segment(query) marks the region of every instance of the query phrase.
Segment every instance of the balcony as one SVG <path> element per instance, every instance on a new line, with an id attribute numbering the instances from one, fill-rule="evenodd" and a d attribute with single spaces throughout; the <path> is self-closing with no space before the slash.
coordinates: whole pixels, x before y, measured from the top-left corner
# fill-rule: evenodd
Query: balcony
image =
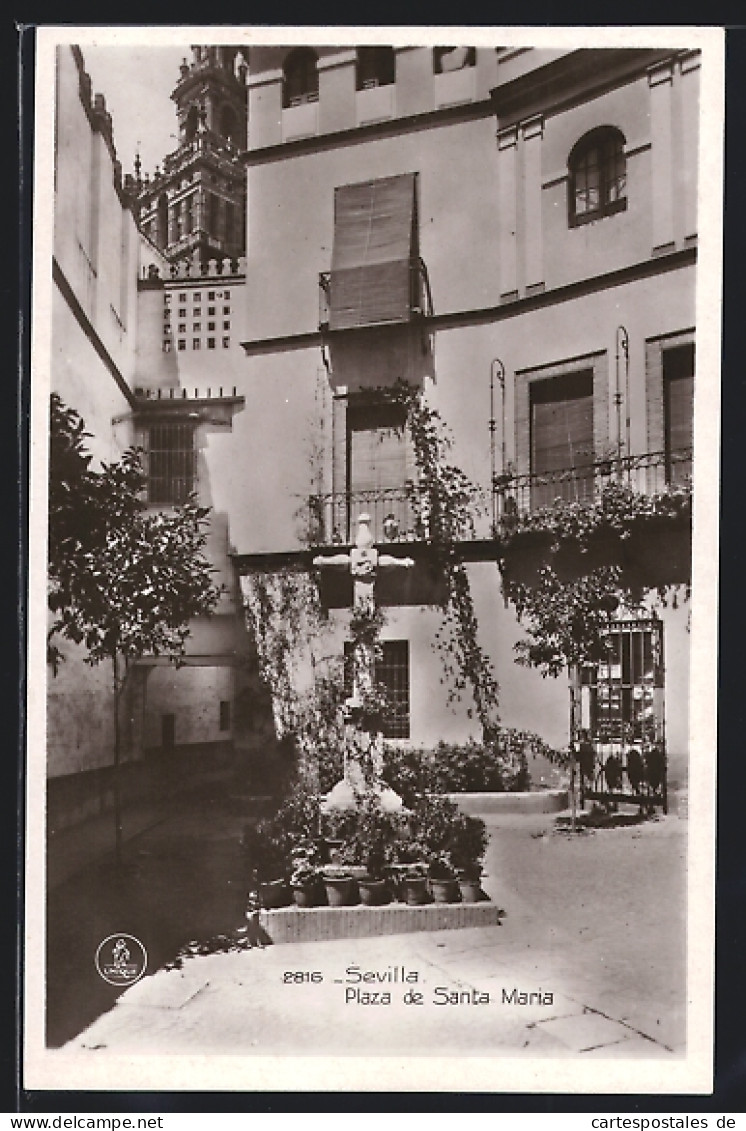
<path id="1" fill-rule="evenodd" d="M 493 559 L 495 538 L 513 533 L 520 520 L 533 516 L 536 530 L 542 529 L 541 514 L 546 514 L 550 525 L 551 508 L 559 502 L 591 506 L 597 501 L 606 487 L 613 483 L 640 495 L 657 495 L 689 486 L 692 467 L 692 450 L 688 448 L 599 461 L 584 467 L 564 469 L 544 474 L 496 475 L 493 486 L 493 539 L 486 537 L 480 523 L 460 538 L 467 558 L 476 560 L 482 556 Z M 427 491 L 410 482 L 402 487 L 352 492 L 333 492 L 309 496 L 307 503 L 307 537 L 312 546 L 348 545 L 354 540 L 357 519 L 361 513 L 369 513 L 374 540 L 377 544 L 430 542 L 440 524 L 431 509 L 432 503 Z"/>
<path id="2" fill-rule="evenodd" d="M 335 315 L 333 304 L 335 273 L 331 271 L 319 273 L 319 328 L 322 332 L 407 322 L 419 317 L 432 316 L 432 304 L 427 269 L 421 257 L 413 257 L 408 261 L 409 279 L 409 299 L 396 309 L 387 301 L 381 306 L 370 300 L 362 304 L 359 318 L 350 317 L 348 310 Z"/>
<path id="3" fill-rule="evenodd" d="M 582 466 L 543 473 L 499 474 L 493 479 L 493 509 L 496 531 L 509 530 L 518 519 L 560 503 L 592 504 L 608 484 L 613 482 L 638 494 L 656 495 L 689 484 L 692 471 L 692 448 L 686 448 L 601 460 Z"/>
<path id="4" fill-rule="evenodd" d="M 309 538 L 312 545 L 321 546 L 350 543 L 354 538 L 357 520 L 360 514 L 367 513 L 371 518 L 370 528 L 376 543 L 412 542 L 426 539 L 427 529 L 413 495 L 413 486 L 356 492 L 337 492 L 311 496 L 308 502 Z"/>

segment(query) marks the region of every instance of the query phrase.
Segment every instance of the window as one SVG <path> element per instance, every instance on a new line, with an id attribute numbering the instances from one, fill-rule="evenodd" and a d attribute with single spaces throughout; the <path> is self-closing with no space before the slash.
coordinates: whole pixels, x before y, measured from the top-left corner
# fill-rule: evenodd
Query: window
<path id="1" fill-rule="evenodd" d="M 212 306 L 208 307 L 208 315 L 213 316 L 215 315 L 215 306 Z"/>
<path id="2" fill-rule="evenodd" d="M 626 209 L 626 160 L 624 152 L 625 139 L 621 132 L 612 127 L 604 127 L 587 133 L 574 147 L 569 157 L 569 222 L 572 227 Z"/>
<path id="3" fill-rule="evenodd" d="M 197 332 L 201 332 L 201 323 L 199 322 L 194 322 L 193 325 L 193 331 Z"/>
<path id="4" fill-rule="evenodd" d="M 407 477 L 407 446 L 404 414 L 400 406 L 389 404 L 372 405 L 349 405 L 347 415 L 347 499 L 348 503 L 347 526 L 351 530 L 359 513 L 367 511 L 371 516 L 371 528 L 375 542 L 386 541 L 385 521 L 393 519 L 401 533 L 410 530 L 410 502 L 405 485 Z"/>
<path id="5" fill-rule="evenodd" d="M 679 483 L 691 476 L 693 437 L 693 406 L 695 355 L 694 342 L 662 350 L 663 376 L 666 483 Z"/>
<path id="6" fill-rule="evenodd" d="M 223 308 L 223 313 L 227 315 L 228 314 L 230 314 L 230 305 L 225 305 Z"/>
<path id="7" fill-rule="evenodd" d="M 530 441 L 532 478 L 531 504 L 533 508 L 551 505 L 555 500 L 576 501 L 592 497 L 594 486 L 592 465 L 594 460 L 593 387 L 593 369 L 586 370 L 532 382 L 530 389 Z"/>
<path id="8" fill-rule="evenodd" d="M 224 321 L 221 327 L 225 330 L 229 330 L 230 328 L 230 321 Z"/>
<path id="9" fill-rule="evenodd" d="M 200 338 L 193 338 L 192 343 L 192 350 L 199 350 L 201 346 L 201 342 Z"/>
<path id="10" fill-rule="evenodd" d="M 214 331 L 215 329 L 215 322 L 208 322 L 208 330 L 210 331 Z"/>
<path id="11" fill-rule="evenodd" d="M 395 54 L 392 47 L 359 47 L 357 51 L 356 89 L 360 90 L 392 84 L 395 80 Z"/>
<path id="12" fill-rule="evenodd" d="M 228 337 L 223 337 L 222 340 L 222 344 L 223 348 L 229 348 L 230 344 L 230 338 Z"/>
<path id="13" fill-rule="evenodd" d="M 329 326 L 331 330 L 409 320 L 416 305 L 415 284 L 418 278 L 414 270 L 419 254 L 416 191 L 416 174 L 409 173 L 336 188 L 334 200 L 334 233 L 329 292 Z"/>
<path id="14" fill-rule="evenodd" d="M 149 424 L 147 433 L 148 499 L 150 503 L 163 504 L 178 504 L 184 502 L 194 488 L 195 455 L 194 450 L 194 429 L 192 424 L 182 421 L 160 421 Z M 179 349 L 185 348 L 185 344 L 179 343 Z"/>
<path id="15" fill-rule="evenodd" d="M 435 73 L 439 74 L 475 66 L 476 62 L 476 49 L 472 47 L 442 47 L 433 49 L 433 68 Z"/>
<path id="16" fill-rule="evenodd" d="M 408 640 L 389 640 L 379 642 L 380 651 L 375 663 L 375 679 L 385 690 L 389 708 L 382 721 L 381 730 L 384 737 L 390 739 L 408 739 L 410 735 L 409 645 Z M 345 689 L 348 695 L 352 695 L 353 685 L 353 645 L 348 640 L 344 646 Z"/>
<path id="17" fill-rule="evenodd" d="M 208 349 L 215 349 L 215 337 L 211 337 L 207 339 L 207 345 Z"/>
<path id="18" fill-rule="evenodd" d="M 285 60 L 283 68 L 283 107 L 287 108 L 318 100 L 318 86 L 317 55 L 311 48 L 302 47 L 291 51 Z"/>
<path id="19" fill-rule="evenodd" d="M 231 702 L 223 700 L 219 704 L 219 727 L 220 731 L 230 731 L 231 727 Z"/>
<path id="20" fill-rule="evenodd" d="M 186 350 L 186 341 L 183 339 L 179 339 L 177 343 L 177 348 L 180 352 Z"/>
<path id="21" fill-rule="evenodd" d="M 662 623 L 656 617 L 648 620 L 614 622 L 610 627 L 607 639 L 609 650 L 608 661 L 582 668 L 580 674 L 581 728 L 590 730 L 595 741 L 605 743 L 653 742 L 662 736 L 662 695 L 664 684 Z"/>

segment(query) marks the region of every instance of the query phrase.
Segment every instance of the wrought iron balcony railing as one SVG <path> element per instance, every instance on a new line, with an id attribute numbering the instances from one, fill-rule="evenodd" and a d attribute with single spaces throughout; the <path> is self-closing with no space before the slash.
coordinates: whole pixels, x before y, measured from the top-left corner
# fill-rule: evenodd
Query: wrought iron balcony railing
<path id="1" fill-rule="evenodd" d="M 493 485 L 494 518 L 498 529 L 517 517 L 559 503 L 592 503 L 610 482 L 615 482 L 641 494 L 657 494 L 676 486 L 683 486 L 689 481 L 692 471 L 692 448 L 685 448 L 600 460 L 580 466 L 540 473 L 515 474 L 511 472 L 494 476 Z"/>
<path id="2" fill-rule="evenodd" d="M 687 483 L 691 475 L 692 449 L 679 449 L 600 461 L 580 467 L 564 469 L 541 474 L 507 474 L 495 476 L 492 491 L 495 534 L 508 530 L 518 517 L 561 503 L 574 502 L 591 505 L 611 482 L 617 483 L 639 494 L 656 494 Z M 311 545 L 349 544 L 354 537 L 357 518 L 364 513 L 370 514 L 372 532 L 376 543 L 429 541 L 432 533 L 431 524 L 438 519 L 431 511 L 427 492 L 410 483 L 398 488 L 324 493 L 308 496 L 308 536 Z M 478 525 L 474 530 L 463 534 L 462 541 L 486 537 L 487 531 Z"/>
<path id="3" fill-rule="evenodd" d="M 367 513 L 371 519 L 370 527 L 375 541 L 379 543 L 404 541 L 411 542 L 426 539 L 427 532 L 413 500 L 411 489 L 403 488 L 332 493 L 310 496 L 309 501 L 309 540 L 315 545 L 348 544 L 354 537 L 356 523 L 360 514 Z"/>

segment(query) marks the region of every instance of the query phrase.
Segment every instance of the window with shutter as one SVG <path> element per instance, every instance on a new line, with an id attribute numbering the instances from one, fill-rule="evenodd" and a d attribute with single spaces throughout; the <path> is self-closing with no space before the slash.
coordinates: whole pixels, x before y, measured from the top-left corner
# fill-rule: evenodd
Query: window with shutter
<path id="1" fill-rule="evenodd" d="M 418 255 L 416 200 L 416 174 L 411 173 L 339 187 L 335 190 L 334 211 L 334 237 L 329 290 L 329 325 L 332 330 L 410 320 L 413 309 L 413 267 Z"/>
<path id="2" fill-rule="evenodd" d="M 531 406 L 531 472 L 536 478 L 532 484 L 531 504 L 533 508 L 550 505 L 556 500 L 573 501 L 591 498 L 593 494 L 594 430 L 593 419 L 593 371 L 589 369 L 532 383 L 530 392 Z"/>
<path id="3" fill-rule="evenodd" d="M 690 343 L 663 351 L 663 381 L 664 405 L 666 482 L 671 483 L 683 482 L 692 473 L 693 421 L 693 408 L 695 353 L 694 343 Z"/>

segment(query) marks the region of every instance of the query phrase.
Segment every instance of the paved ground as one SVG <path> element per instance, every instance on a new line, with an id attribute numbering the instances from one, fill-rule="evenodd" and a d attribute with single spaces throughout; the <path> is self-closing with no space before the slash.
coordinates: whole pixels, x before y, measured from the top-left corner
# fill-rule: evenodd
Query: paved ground
<path id="1" fill-rule="evenodd" d="M 501 926 L 354 940 L 279 945 L 192 956 L 179 969 L 163 969 L 183 945 L 222 934 L 237 939 L 245 889 L 244 862 L 237 842 L 245 807 L 215 787 L 178 802 L 179 809 L 128 842 L 126 868 L 118 875 L 106 860 L 60 882 L 50 894 L 48 1043 L 78 1050 L 200 1052 L 425 1054 L 463 1048 L 472 1054 L 500 1052 L 548 1056 L 677 1056 L 685 1047 L 685 816 L 675 814 L 642 824 L 575 835 L 554 831 L 555 815 L 506 815 L 493 818 L 484 888 L 506 913 Z M 152 973 L 120 995 L 98 978 L 91 959 L 100 940 L 117 930 L 137 935 L 148 948 Z M 389 1003 L 362 998 L 365 993 L 391 994 Z M 407 992 L 423 995 L 421 1004 L 404 1000 Z M 520 993 L 536 994 L 531 1004 L 520 1004 Z M 357 981 L 368 970 L 375 980 Z"/>

